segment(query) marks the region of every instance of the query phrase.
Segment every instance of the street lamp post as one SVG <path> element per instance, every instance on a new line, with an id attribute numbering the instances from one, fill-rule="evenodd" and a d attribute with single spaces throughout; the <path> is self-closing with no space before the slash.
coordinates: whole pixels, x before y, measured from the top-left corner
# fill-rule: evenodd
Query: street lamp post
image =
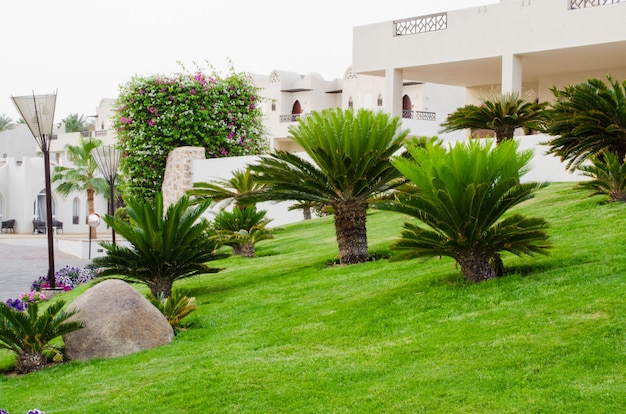
<path id="1" fill-rule="evenodd" d="M 108 212 L 109 216 L 114 216 L 115 212 L 115 182 L 118 170 L 120 157 L 120 151 L 114 146 L 100 146 L 93 149 L 91 153 L 100 171 L 109 185 L 110 189 L 110 198 Z M 112 235 L 112 242 L 114 246 L 116 242 L 114 229 L 111 227 Z"/>
<path id="2" fill-rule="evenodd" d="M 56 284 L 55 277 L 53 228 L 52 207 L 52 199 L 50 173 L 50 136 L 52 132 L 56 102 L 56 94 L 40 95 L 35 95 L 34 92 L 32 96 L 11 97 L 12 100 L 18 111 L 28 126 L 44 156 L 45 188 L 46 210 L 46 229 L 48 245 L 48 257 L 49 265 L 47 278 L 51 289 L 56 289 Z"/>

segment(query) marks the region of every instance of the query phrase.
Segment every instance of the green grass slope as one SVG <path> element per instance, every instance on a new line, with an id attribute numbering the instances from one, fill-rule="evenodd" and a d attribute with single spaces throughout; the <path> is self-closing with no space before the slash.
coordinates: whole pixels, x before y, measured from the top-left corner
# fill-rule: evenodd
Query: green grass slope
<path id="1" fill-rule="evenodd" d="M 616 413 L 626 408 L 626 236 L 626 205 L 610 205 L 571 190 L 571 184 L 552 184 L 538 193 L 536 197 L 517 208 L 525 213 L 544 217 L 550 222 L 553 250 L 549 256 L 525 257 L 503 256 L 508 276 L 476 285 L 467 285 L 451 259 L 403 262 L 377 261 L 355 266 L 327 266 L 337 254 L 332 217 L 287 226 L 272 239 L 257 245 L 257 259 L 228 258 L 214 264 L 226 268 L 223 272 L 189 279 L 174 285 L 197 297 L 198 308 L 189 319 L 193 328 L 178 335 L 171 345 L 115 359 L 72 362 L 20 377 L 0 377 L 0 407 L 17 414 L 36 407 L 51 414 L 70 413 L 491 413 Z M 384 253 L 400 231 L 404 216 L 374 211 L 368 218 L 370 251 Z M 0 356 L 0 366 L 10 366 L 13 357 Z M 81 291 L 66 294 L 69 301 Z"/>

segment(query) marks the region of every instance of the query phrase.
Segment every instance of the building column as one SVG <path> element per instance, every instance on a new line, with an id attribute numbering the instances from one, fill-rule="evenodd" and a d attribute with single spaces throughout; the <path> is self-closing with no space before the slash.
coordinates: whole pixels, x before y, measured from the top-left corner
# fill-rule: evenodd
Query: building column
<path id="1" fill-rule="evenodd" d="M 522 93 L 522 58 L 518 55 L 511 54 L 502 56 L 502 93 L 517 92 Z"/>
<path id="2" fill-rule="evenodd" d="M 403 70 L 392 68 L 387 68 L 385 74 L 386 78 L 385 93 L 383 100 L 383 106 L 384 110 L 394 116 L 402 117 L 402 98 L 403 76 Z"/>

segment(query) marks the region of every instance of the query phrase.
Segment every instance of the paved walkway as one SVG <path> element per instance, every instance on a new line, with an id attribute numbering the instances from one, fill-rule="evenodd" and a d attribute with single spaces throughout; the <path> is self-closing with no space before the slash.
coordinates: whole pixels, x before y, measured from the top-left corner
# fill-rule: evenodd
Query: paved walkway
<path id="1" fill-rule="evenodd" d="M 0 236 L 0 301 L 4 302 L 9 298 L 17 298 L 20 293 L 29 291 L 31 283 L 40 276 L 47 274 L 48 266 L 48 252 L 46 235 L 15 235 L 3 233 Z M 84 267 L 91 262 L 57 250 L 56 245 L 59 236 L 55 236 L 55 272 L 67 265 L 71 266 Z M 75 234 L 69 237 L 77 238 Z"/>

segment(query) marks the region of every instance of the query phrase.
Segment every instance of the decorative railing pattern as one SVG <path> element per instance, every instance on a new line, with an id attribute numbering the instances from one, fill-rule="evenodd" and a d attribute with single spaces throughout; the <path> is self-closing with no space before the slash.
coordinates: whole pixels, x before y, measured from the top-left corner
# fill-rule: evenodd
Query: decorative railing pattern
<path id="1" fill-rule="evenodd" d="M 626 3 L 626 0 L 569 0 L 569 9 L 578 9 L 590 7 L 604 6 L 607 5 L 621 3 Z"/>
<path id="2" fill-rule="evenodd" d="M 436 121 L 436 113 L 434 112 L 421 111 L 403 110 L 402 113 L 402 118 L 405 119 L 411 119 L 427 121 Z"/>
<path id="3" fill-rule="evenodd" d="M 280 123 L 284 123 L 297 122 L 298 118 L 303 117 L 310 115 L 310 113 L 301 113 L 299 114 L 292 114 L 280 115 L 279 119 Z"/>
<path id="4" fill-rule="evenodd" d="M 393 21 L 394 31 L 394 36 L 403 36 L 442 30 L 447 29 L 447 12 L 422 16 Z"/>

